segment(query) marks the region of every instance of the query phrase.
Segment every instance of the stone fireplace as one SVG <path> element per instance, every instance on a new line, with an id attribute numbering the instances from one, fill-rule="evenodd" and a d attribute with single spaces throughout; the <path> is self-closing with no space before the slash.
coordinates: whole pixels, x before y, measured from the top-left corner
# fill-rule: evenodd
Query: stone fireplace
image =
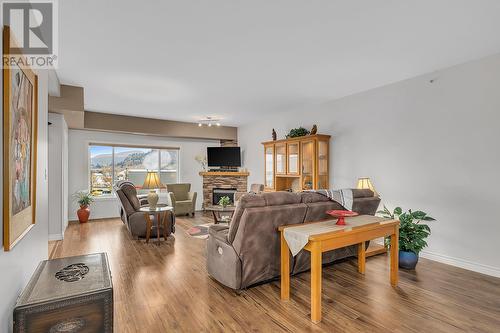
<path id="1" fill-rule="evenodd" d="M 222 191 L 230 191 L 235 193 L 244 193 L 248 191 L 247 180 L 249 173 L 247 172 L 224 172 L 217 171 L 213 172 L 202 172 L 198 173 L 203 177 L 203 208 L 214 204 L 214 190 Z"/>

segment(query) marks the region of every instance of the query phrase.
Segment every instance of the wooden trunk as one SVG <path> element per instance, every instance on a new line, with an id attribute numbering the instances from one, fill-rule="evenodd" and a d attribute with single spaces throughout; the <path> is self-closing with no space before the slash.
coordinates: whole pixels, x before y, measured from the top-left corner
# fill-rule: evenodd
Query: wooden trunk
<path id="1" fill-rule="evenodd" d="M 107 258 L 105 253 L 94 254 L 42 261 L 39 265 L 30 281 L 18 300 L 14 312 L 14 332 L 41 332 L 45 333 L 72 332 L 113 332 L 113 292 L 111 275 Z"/>

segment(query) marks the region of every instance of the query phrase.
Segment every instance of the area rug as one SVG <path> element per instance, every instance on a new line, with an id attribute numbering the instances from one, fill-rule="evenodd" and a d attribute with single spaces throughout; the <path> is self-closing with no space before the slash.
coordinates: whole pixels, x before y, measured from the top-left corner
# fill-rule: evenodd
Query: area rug
<path id="1" fill-rule="evenodd" d="M 207 224 L 203 224 L 194 226 L 190 228 L 186 231 L 188 235 L 189 235 L 196 238 L 203 239 L 207 239 L 209 236 L 208 232 L 209 226 L 214 225 L 213 223 L 209 223 Z M 223 225 L 225 224 L 221 223 L 219 224 Z"/>
<path id="2" fill-rule="evenodd" d="M 209 237 L 208 233 L 208 229 L 211 224 L 212 226 L 212 223 L 207 223 L 209 224 L 205 224 L 194 226 L 192 227 L 187 230 L 187 234 L 193 237 L 201 239 L 206 239 Z"/>

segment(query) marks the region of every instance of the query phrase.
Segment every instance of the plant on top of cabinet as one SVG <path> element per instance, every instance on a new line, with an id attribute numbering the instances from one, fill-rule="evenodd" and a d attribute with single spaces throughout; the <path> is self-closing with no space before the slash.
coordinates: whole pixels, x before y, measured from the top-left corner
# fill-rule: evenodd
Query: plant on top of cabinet
<path id="1" fill-rule="evenodd" d="M 310 134 L 310 131 L 302 127 L 298 127 L 300 128 L 295 128 L 290 130 L 290 131 L 286 136 L 286 138 L 292 138 L 305 136 Z"/>

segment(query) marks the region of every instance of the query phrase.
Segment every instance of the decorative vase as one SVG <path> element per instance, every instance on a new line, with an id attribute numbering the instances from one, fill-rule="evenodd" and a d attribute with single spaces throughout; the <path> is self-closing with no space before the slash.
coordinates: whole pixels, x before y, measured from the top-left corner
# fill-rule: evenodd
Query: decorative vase
<path id="1" fill-rule="evenodd" d="M 409 251 L 399 251 L 399 267 L 410 270 L 416 269 L 415 268 L 418 262 L 418 255 L 413 252 Z"/>
<path id="2" fill-rule="evenodd" d="M 83 204 L 77 212 L 77 215 L 80 223 L 87 223 L 90 215 L 90 210 L 88 206 Z"/>
<path id="3" fill-rule="evenodd" d="M 156 210 L 158 201 L 159 201 L 159 197 L 155 190 L 153 190 L 148 193 L 147 198 L 148 203 L 151 210 Z"/>

